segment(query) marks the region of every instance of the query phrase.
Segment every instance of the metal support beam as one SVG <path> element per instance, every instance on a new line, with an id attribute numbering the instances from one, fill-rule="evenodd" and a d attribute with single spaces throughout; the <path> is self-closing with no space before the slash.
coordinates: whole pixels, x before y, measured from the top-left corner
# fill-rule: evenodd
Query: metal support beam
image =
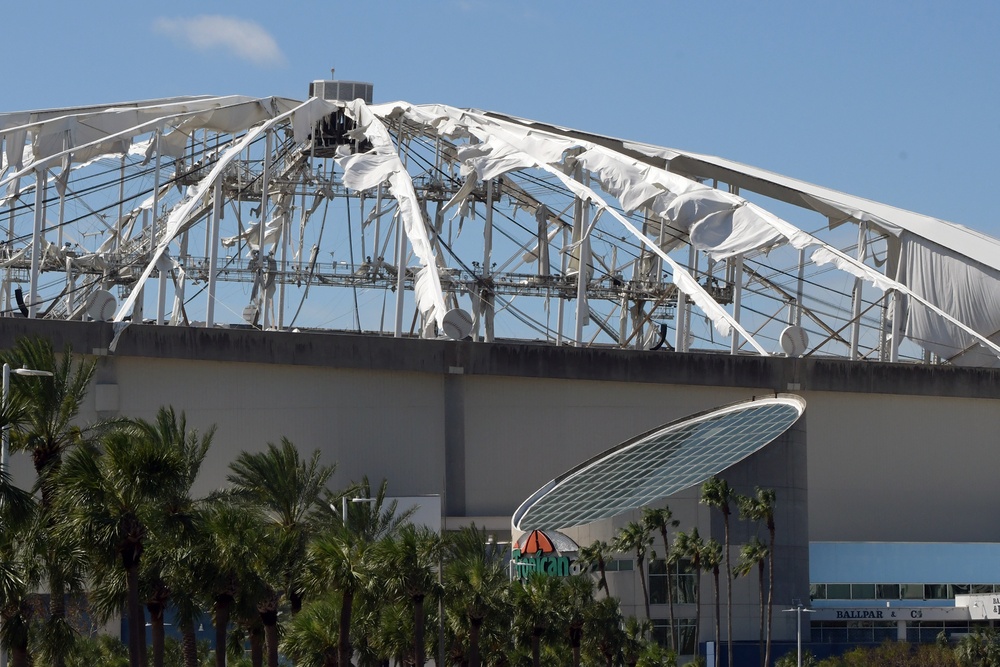
<path id="1" fill-rule="evenodd" d="M 44 203 L 47 181 L 47 171 L 44 167 L 35 171 L 36 180 L 34 210 L 34 221 L 32 239 L 32 250 L 31 257 L 29 301 L 28 308 L 28 317 L 34 319 L 37 315 L 39 297 L 38 292 L 38 282 L 41 265 L 42 241 L 42 233 L 44 221 Z"/>
<path id="2" fill-rule="evenodd" d="M 208 262 L 208 278 L 206 312 L 206 329 L 214 326 L 217 277 L 218 252 L 221 222 L 223 215 L 222 181 L 220 179 L 215 182 L 213 196 L 213 207 L 209 222 L 211 242 L 209 247 Z"/>
<path id="3" fill-rule="evenodd" d="M 482 295 L 487 293 L 489 283 L 491 279 L 493 220 L 494 198 L 494 180 L 489 180 L 486 184 L 486 204 L 484 230 L 484 250 L 482 272 L 485 287 L 480 292 L 481 297 L 480 306 L 480 314 L 484 322 L 484 342 L 494 342 L 494 300 L 491 294 L 482 299 Z"/>
<path id="4" fill-rule="evenodd" d="M 273 130 L 268 129 L 265 134 L 265 148 L 261 181 L 262 185 L 262 190 L 260 207 L 258 240 L 260 265 L 260 308 L 259 317 L 261 330 L 265 330 L 269 327 L 268 312 L 269 305 L 268 292 L 266 281 L 268 268 L 265 249 L 265 225 L 269 195 L 272 145 L 273 141 Z"/>

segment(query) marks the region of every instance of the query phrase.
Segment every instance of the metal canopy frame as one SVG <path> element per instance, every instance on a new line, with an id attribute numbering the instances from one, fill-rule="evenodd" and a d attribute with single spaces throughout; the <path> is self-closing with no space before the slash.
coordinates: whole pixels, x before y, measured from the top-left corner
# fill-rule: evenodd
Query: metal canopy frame
<path id="1" fill-rule="evenodd" d="M 202 197 L 151 273 L 126 320 L 175 326 L 214 326 L 353 331 L 396 336 L 449 337 L 419 310 L 413 295 L 418 269 L 401 228 L 399 205 L 383 185 L 359 192 L 346 188 L 335 158 L 371 148 L 349 119 L 326 117 L 314 125 L 306 141 L 296 141 L 291 114 L 249 141 L 254 125 L 232 131 L 189 129 L 166 118 L 131 136 L 128 153 L 109 153 L 83 163 L 46 164 L 12 181 L 18 165 L 5 164 L 6 194 L 0 201 L 0 223 L 7 231 L 0 251 L 2 315 L 68 320 L 104 319 L 110 294 L 117 306 L 134 291 L 158 244 L 166 242 L 170 216 L 220 159 L 243 140 L 247 146 Z M 501 338 L 561 345 L 622 347 L 660 352 L 698 350 L 735 354 L 757 353 L 741 335 L 722 336 L 675 284 L 664 260 L 546 170 L 523 167 L 471 185 L 456 154 L 475 139 L 460 138 L 401 116 L 384 120 L 413 186 L 433 245 L 446 306 L 469 313 L 468 338 L 486 343 Z M 682 266 L 770 354 L 783 354 L 781 335 L 791 325 L 807 333 L 808 344 L 792 353 L 868 360 L 946 363 L 900 333 L 906 302 L 891 290 L 883 293 L 849 274 L 812 263 L 804 253 L 784 244 L 714 262 L 649 210 L 623 211 L 589 174 L 579 169 L 571 175 L 604 197 L 614 210 Z M 790 205 L 796 198 L 779 187 L 754 187 L 753 179 L 682 156 L 667 160 L 609 138 L 544 125 L 538 128 L 619 148 L 623 154 L 751 200 L 872 268 L 894 277 L 898 240 L 861 221 L 846 226 L 811 207 Z M 39 142 L 30 129 L 23 140 L 29 149 Z M 183 151 L 178 151 L 177 132 L 184 132 Z M 259 241 L 261 219 L 265 228 L 263 249 Z M 16 138 L 6 133 L 7 153 Z"/>

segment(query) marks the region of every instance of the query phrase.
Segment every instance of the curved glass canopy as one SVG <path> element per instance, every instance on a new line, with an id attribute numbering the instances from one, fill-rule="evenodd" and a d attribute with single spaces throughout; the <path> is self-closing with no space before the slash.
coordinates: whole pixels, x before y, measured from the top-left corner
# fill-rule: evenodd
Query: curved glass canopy
<path id="1" fill-rule="evenodd" d="M 520 530 L 568 528 L 615 516 L 701 483 L 764 447 L 790 428 L 804 412 L 805 400 L 789 394 L 739 403 L 685 418 L 660 427 L 617 446 L 549 482 L 520 505 L 512 520 L 514 529 Z"/>

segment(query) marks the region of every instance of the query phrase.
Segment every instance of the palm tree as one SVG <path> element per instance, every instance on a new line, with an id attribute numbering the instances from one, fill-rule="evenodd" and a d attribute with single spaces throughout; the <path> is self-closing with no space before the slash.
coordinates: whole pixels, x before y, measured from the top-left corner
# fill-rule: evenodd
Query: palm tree
<path id="1" fill-rule="evenodd" d="M 180 475 L 172 486 L 163 488 L 156 501 L 159 505 L 160 524 L 153 539 L 148 546 L 141 575 L 147 592 L 146 607 L 150 614 L 150 623 L 153 648 L 153 667 L 162 667 L 164 663 L 165 634 L 164 629 L 164 612 L 172 596 L 172 588 L 164 572 L 180 565 L 188 553 L 196 522 L 195 501 L 191 496 L 191 491 L 211 444 L 215 430 L 214 425 L 201 435 L 193 429 L 188 429 L 185 414 L 177 415 L 172 407 L 160 407 L 153 422 L 140 419 L 135 420 L 139 437 L 146 440 L 165 452 L 172 452 L 180 457 Z M 193 633 L 194 614 L 189 602 L 179 599 L 180 616 L 184 627 L 181 631 Z M 185 576 L 177 572 L 171 572 L 175 578 Z"/>
<path id="2" fill-rule="evenodd" d="M 754 497 L 739 496 L 738 501 L 741 518 L 762 522 L 766 525 L 769 534 L 768 553 L 768 584 L 765 652 L 765 665 L 769 665 L 771 656 L 771 642 L 773 611 L 774 577 L 775 542 L 775 525 L 774 518 L 776 495 L 774 489 L 763 489 L 756 486 Z"/>
<path id="3" fill-rule="evenodd" d="M 723 546 L 714 538 L 710 538 L 704 545 L 701 558 L 703 568 L 712 573 L 713 577 L 715 644 L 717 648 L 715 655 L 715 667 L 718 663 L 718 648 L 720 644 L 720 581 L 720 568 L 723 558 Z"/>
<path id="4" fill-rule="evenodd" d="M 203 589 L 207 592 L 214 617 L 215 633 L 215 663 L 217 667 L 226 667 L 229 623 L 234 611 L 239 611 L 238 605 L 243 605 L 242 616 L 246 616 L 245 603 L 248 597 L 244 592 L 259 585 L 256 564 L 259 557 L 261 524 L 256 514 L 239 505 L 220 499 L 208 506 L 205 516 L 204 542 L 197 545 L 199 553 L 195 560 L 201 571 L 197 575 Z"/>
<path id="5" fill-rule="evenodd" d="M 391 594 L 404 598 L 411 603 L 414 629 L 413 642 L 413 654 L 417 665 L 424 665 L 425 641 L 425 615 L 424 604 L 426 596 L 438 593 L 438 569 L 441 556 L 441 543 L 437 533 L 426 527 L 418 527 L 407 523 L 399 531 L 397 535 L 384 539 L 377 544 L 373 553 L 375 566 L 381 571 Z"/>
<path id="6" fill-rule="evenodd" d="M 334 588 L 340 592 L 341 600 L 338 635 L 338 665 L 348 665 L 353 653 L 351 641 L 351 618 L 355 597 L 365 584 L 369 574 L 366 558 L 370 543 L 366 541 L 354 539 L 345 528 L 339 528 L 319 535 L 310 546 L 309 555 L 312 566 L 312 575 L 307 590 L 312 589 L 315 593 L 326 587 Z"/>
<path id="7" fill-rule="evenodd" d="M 598 590 L 603 589 L 606 596 L 610 596 L 606 574 L 606 570 L 607 564 L 613 555 L 614 551 L 608 543 L 602 540 L 596 540 L 588 546 L 580 549 L 578 561 L 581 567 L 587 570 L 591 570 L 596 567 L 599 573 Z"/>
<path id="8" fill-rule="evenodd" d="M 205 545 L 208 541 L 204 512 L 196 511 L 192 525 L 181 535 L 173 537 L 164 545 L 160 540 L 150 545 L 149 556 L 144 561 L 154 561 L 157 573 L 170 592 L 170 603 L 175 612 L 175 617 L 181 637 L 181 650 L 184 667 L 197 667 L 199 663 L 195 629 L 202 619 L 205 572 L 210 568 L 206 561 L 209 556 Z"/>
<path id="9" fill-rule="evenodd" d="M 727 650 L 729 667 L 733 667 L 732 640 L 732 571 L 730 559 L 730 523 L 731 505 L 735 496 L 734 492 L 726 481 L 713 476 L 704 482 L 701 489 L 701 497 L 700 502 L 720 511 L 723 518 L 724 528 L 724 550 L 726 573 L 727 601 Z"/>
<path id="10" fill-rule="evenodd" d="M 187 478 L 186 462 L 180 451 L 145 437 L 133 426 L 123 426 L 106 434 L 101 443 L 101 449 L 81 447 L 74 450 L 64 464 L 59 479 L 64 488 L 59 502 L 65 507 L 68 528 L 81 537 L 83 544 L 91 545 L 99 566 L 106 566 L 116 559 L 126 576 L 130 647 L 130 664 L 137 667 L 144 662 L 144 618 L 140 607 L 139 566 L 149 530 L 164 521 L 160 499 L 174 497 L 176 488 Z"/>
<path id="11" fill-rule="evenodd" d="M 541 655 L 541 638 L 550 628 L 558 613 L 557 602 L 563 597 L 562 588 L 564 584 L 562 578 L 548 575 L 533 571 L 525 581 L 518 580 L 513 583 L 513 599 L 515 607 L 515 624 L 520 626 L 529 633 L 533 667 L 540 667 Z"/>
<path id="12" fill-rule="evenodd" d="M 396 501 L 385 503 L 387 483 L 384 479 L 377 492 L 373 496 L 367 477 L 362 482 L 348 491 L 371 500 L 365 503 L 347 503 L 348 513 L 335 523 L 328 523 L 325 530 L 318 534 L 310 545 L 307 554 L 308 563 L 306 589 L 316 592 L 329 588 L 337 589 L 341 595 L 341 609 L 339 619 L 338 660 L 340 665 L 348 665 L 352 654 L 351 631 L 351 618 L 355 597 L 363 591 L 371 570 L 371 548 L 379 540 L 394 534 L 405 524 L 412 512 L 397 513 Z"/>
<path id="13" fill-rule="evenodd" d="M 48 527 L 38 535 L 48 543 L 44 553 L 50 592 L 50 612 L 46 632 L 48 636 L 47 642 L 54 667 L 62 667 L 68 647 L 66 636 L 72 632 L 65 621 L 65 592 L 79 573 L 67 568 L 66 554 L 73 551 L 73 546 L 56 543 L 60 532 L 55 530 L 58 522 L 54 509 L 58 489 L 55 481 L 65 452 L 79 443 L 88 441 L 93 435 L 93 428 L 79 427 L 74 423 L 96 368 L 96 361 L 77 361 L 68 346 L 58 358 L 51 342 L 42 338 L 21 338 L 0 360 L 16 368 L 24 367 L 53 372 L 52 377 L 35 377 L 11 384 L 10 400 L 27 407 L 23 422 L 12 431 L 11 450 L 30 452 L 37 477 L 36 485 L 41 495 L 40 518 Z"/>
<path id="14" fill-rule="evenodd" d="M 412 605 L 409 600 L 403 601 L 395 600 L 374 610 L 371 605 L 365 605 L 354 615 L 358 631 L 366 637 L 368 655 L 359 655 L 359 663 L 363 663 L 367 660 L 371 663 L 380 662 L 389 658 L 398 665 L 413 665 L 420 664 L 414 656 L 414 641 L 415 631 Z"/>
<path id="15" fill-rule="evenodd" d="M 640 620 L 635 617 L 630 617 L 626 619 L 624 626 L 625 641 L 624 650 L 624 663 L 629 667 L 634 667 L 637 663 L 647 643 L 646 639 L 651 631 L 652 627 L 651 621 L 647 619 Z"/>
<path id="16" fill-rule="evenodd" d="M 670 648 L 677 651 L 677 635 L 675 626 L 674 603 L 674 569 L 671 565 L 670 545 L 667 534 L 668 529 L 675 528 L 680 524 L 674 518 L 668 505 L 661 508 L 644 508 L 642 514 L 642 521 L 648 532 L 658 531 L 661 535 L 664 547 L 663 556 L 667 574 L 667 594 L 669 613 L 670 630 L 669 634 L 671 643 Z M 656 559 L 655 551 L 651 558 Z"/>
<path id="17" fill-rule="evenodd" d="M 751 570 L 756 567 L 758 571 L 759 615 L 759 636 L 761 665 L 764 667 L 765 617 L 764 572 L 765 562 L 769 556 L 768 548 L 756 535 L 751 540 L 741 548 L 740 558 L 735 569 L 736 576 L 748 576 Z"/>
<path id="18" fill-rule="evenodd" d="M 645 558 L 648 547 L 652 544 L 652 538 L 644 526 L 638 522 L 632 521 L 621 528 L 615 540 L 615 548 L 622 552 L 634 551 L 636 556 L 636 566 L 639 571 L 642 588 L 644 605 L 647 620 L 650 616 L 649 597 L 647 587 Z"/>
<path id="19" fill-rule="evenodd" d="M 573 657 L 573 667 L 579 667 L 581 658 L 581 648 L 584 629 L 588 611 L 594 603 L 594 585 L 591 578 L 584 576 L 571 576 L 566 581 L 562 591 L 563 595 L 559 606 L 563 610 L 568 631 L 568 638 Z"/>
<path id="20" fill-rule="evenodd" d="M 39 526 L 35 521 L 36 507 L 31 501 L 30 495 L 25 493 L 27 504 L 17 502 L 0 504 L 0 622 L 0 643 L 10 654 L 12 667 L 27 667 L 30 663 L 28 645 L 31 619 L 30 596 L 37 586 L 42 576 L 38 548 L 41 543 L 36 534 Z M 5 471 L 0 471 L 0 477 L 5 486 L 8 478 Z M 5 491 L 17 491 L 11 484 Z"/>
<path id="21" fill-rule="evenodd" d="M 320 464 L 321 453 L 316 449 L 308 461 L 301 460 L 294 444 L 286 438 L 282 438 L 280 447 L 268 442 L 266 451 L 255 453 L 242 452 L 230 465 L 231 472 L 227 477 L 235 496 L 246 501 L 263 513 L 268 530 L 266 540 L 278 542 L 280 577 L 293 614 L 298 612 L 302 605 L 302 583 L 301 578 L 307 543 L 315 528 L 313 513 L 321 507 L 328 481 L 337 466 Z"/>
<path id="22" fill-rule="evenodd" d="M 623 626 L 624 623 L 617 598 L 605 597 L 589 607 L 585 623 L 584 642 L 585 652 L 589 655 L 592 662 L 595 663 L 602 658 L 607 667 L 611 667 L 620 660 L 625 648 L 626 638 Z"/>
<path id="23" fill-rule="evenodd" d="M 341 607 L 339 595 L 332 591 L 315 597 L 306 603 L 300 613 L 294 616 L 289 623 L 282 641 L 283 654 L 300 667 L 334 667 L 338 665 L 337 658 L 338 637 L 336 630 L 339 626 L 339 614 Z"/>
<path id="24" fill-rule="evenodd" d="M 13 667 L 27 667 L 29 663 L 28 646 L 28 628 L 30 620 L 29 596 L 38 584 L 41 577 L 37 548 L 40 543 L 37 527 L 38 507 L 31 494 L 13 485 L 7 469 L 0 469 L 0 623 L 0 643 L 10 654 Z M 0 429 L 5 429 L 20 421 L 24 415 L 23 406 L 9 399 L 0 412 Z"/>
<path id="25" fill-rule="evenodd" d="M 700 576 L 703 566 L 703 556 L 705 548 L 705 541 L 700 537 L 697 527 L 693 527 L 689 533 L 679 532 L 675 537 L 673 552 L 689 561 L 691 570 L 696 574 L 697 583 L 695 589 L 695 657 L 697 661 L 700 651 L 700 639 L 701 595 Z"/>
<path id="26" fill-rule="evenodd" d="M 446 544 L 445 586 L 446 600 L 457 628 L 456 634 L 465 634 L 468 644 L 465 659 L 470 667 L 480 667 L 480 642 L 484 628 L 492 618 L 504 615 L 506 603 L 506 595 L 509 584 L 509 573 L 505 560 L 506 550 L 486 547 L 487 535 L 474 525 L 469 525 L 448 536 Z"/>

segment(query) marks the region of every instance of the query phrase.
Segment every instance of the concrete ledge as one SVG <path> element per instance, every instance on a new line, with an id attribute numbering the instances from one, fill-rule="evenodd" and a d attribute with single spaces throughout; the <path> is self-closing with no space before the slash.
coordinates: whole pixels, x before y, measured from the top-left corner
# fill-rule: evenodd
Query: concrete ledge
<path id="1" fill-rule="evenodd" d="M 115 353 L 107 353 L 114 332 L 109 322 L 73 322 L 0 318 L 0 347 L 7 348 L 19 337 L 35 335 L 49 338 L 58 349 L 68 344 L 79 353 L 132 357 L 274 364 L 440 374 L 483 375 L 744 388 L 765 391 L 823 391 L 1000 399 L 1000 369 L 966 368 L 850 361 L 825 358 L 790 359 L 782 357 L 734 356 L 723 354 L 654 352 L 600 348 L 558 347 L 544 344 L 504 342 L 488 344 L 463 341 L 404 339 L 368 334 L 263 332 L 247 329 L 211 329 L 134 324 L 122 333 Z"/>

